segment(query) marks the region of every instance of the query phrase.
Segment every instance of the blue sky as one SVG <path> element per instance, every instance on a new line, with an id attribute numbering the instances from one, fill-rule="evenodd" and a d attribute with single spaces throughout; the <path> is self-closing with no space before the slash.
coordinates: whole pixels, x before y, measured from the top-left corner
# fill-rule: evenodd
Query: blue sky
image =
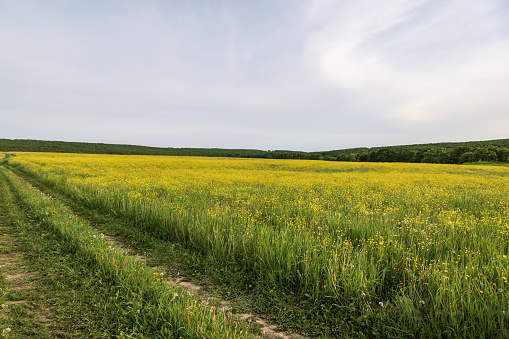
<path id="1" fill-rule="evenodd" d="M 356 147 L 509 138 L 509 3 L 504 0 L 452 0 L 448 1 L 364 0 L 294 0 L 142 1 L 0 0 L 0 138 L 58 140 L 133 144 L 167 147 L 202 147 L 276 149 L 315 151 Z"/>

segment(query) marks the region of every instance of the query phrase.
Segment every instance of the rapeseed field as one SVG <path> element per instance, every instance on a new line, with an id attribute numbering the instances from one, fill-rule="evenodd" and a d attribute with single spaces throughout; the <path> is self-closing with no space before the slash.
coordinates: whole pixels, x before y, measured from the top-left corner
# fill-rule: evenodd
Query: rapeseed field
<path id="1" fill-rule="evenodd" d="M 509 167 L 493 166 L 378 163 L 353 163 L 288 160 L 145 156 L 132 156 L 25 153 L 12 158 L 11 164 L 91 206 L 128 217 L 142 229 L 150 234 L 215 258 L 218 264 L 234 263 L 254 278 L 253 285 L 266 286 L 265 298 L 305 300 L 321 305 L 330 327 L 348 326 L 348 319 L 353 319 L 366 328 L 380 324 L 394 328 L 399 335 L 420 336 L 506 336 L 509 322 Z"/>

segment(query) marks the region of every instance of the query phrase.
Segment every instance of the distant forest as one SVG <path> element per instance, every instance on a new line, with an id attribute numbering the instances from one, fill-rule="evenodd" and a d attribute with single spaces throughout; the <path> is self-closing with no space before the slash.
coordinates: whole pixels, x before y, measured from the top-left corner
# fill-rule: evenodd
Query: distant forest
<path id="1" fill-rule="evenodd" d="M 504 139 L 485 141 L 457 142 L 380 147 L 366 148 L 357 148 L 317 152 L 306 152 L 283 150 L 266 151 L 251 149 L 190 148 L 165 148 L 131 145 L 73 142 L 14 139 L 0 139 L 0 152 L 47 152 L 70 153 L 105 154 L 136 155 L 161 155 L 255 158 L 292 159 L 300 159 L 338 161 L 367 162 L 400 162 L 458 164 L 480 162 L 494 162 L 509 163 L 509 139 Z"/>

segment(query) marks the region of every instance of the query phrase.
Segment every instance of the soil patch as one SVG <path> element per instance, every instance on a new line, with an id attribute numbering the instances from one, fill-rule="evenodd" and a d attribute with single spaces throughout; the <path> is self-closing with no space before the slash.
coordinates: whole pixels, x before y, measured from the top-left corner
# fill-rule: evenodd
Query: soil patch
<path id="1" fill-rule="evenodd" d="M 12 261 L 18 254 L 14 252 L 9 252 L 11 253 L 7 253 L 0 255 L 0 266 L 9 265 L 13 262 Z"/>
<path id="2" fill-rule="evenodd" d="M 38 275 L 38 272 L 36 271 L 34 272 L 23 272 L 15 274 L 9 275 L 8 273 L 5 277 L 6 281 L 13 282 L 21 281 L 22 280 L 28 278 L 32 278 Z"/>

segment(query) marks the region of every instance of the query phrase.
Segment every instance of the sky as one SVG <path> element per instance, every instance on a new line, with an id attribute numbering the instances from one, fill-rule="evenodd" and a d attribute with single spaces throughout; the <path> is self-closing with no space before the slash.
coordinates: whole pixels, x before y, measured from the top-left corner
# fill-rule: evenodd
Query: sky
<path id="1" fill-rule="evenodd" d="M 348 148 L 509 138 L 509 2 L 505 0 L 234 0 L 86 0 L 0 0 L 0 138 L 116 143 L 164 147 L 237 148 L 280 150 L 321 151 Z"/>

